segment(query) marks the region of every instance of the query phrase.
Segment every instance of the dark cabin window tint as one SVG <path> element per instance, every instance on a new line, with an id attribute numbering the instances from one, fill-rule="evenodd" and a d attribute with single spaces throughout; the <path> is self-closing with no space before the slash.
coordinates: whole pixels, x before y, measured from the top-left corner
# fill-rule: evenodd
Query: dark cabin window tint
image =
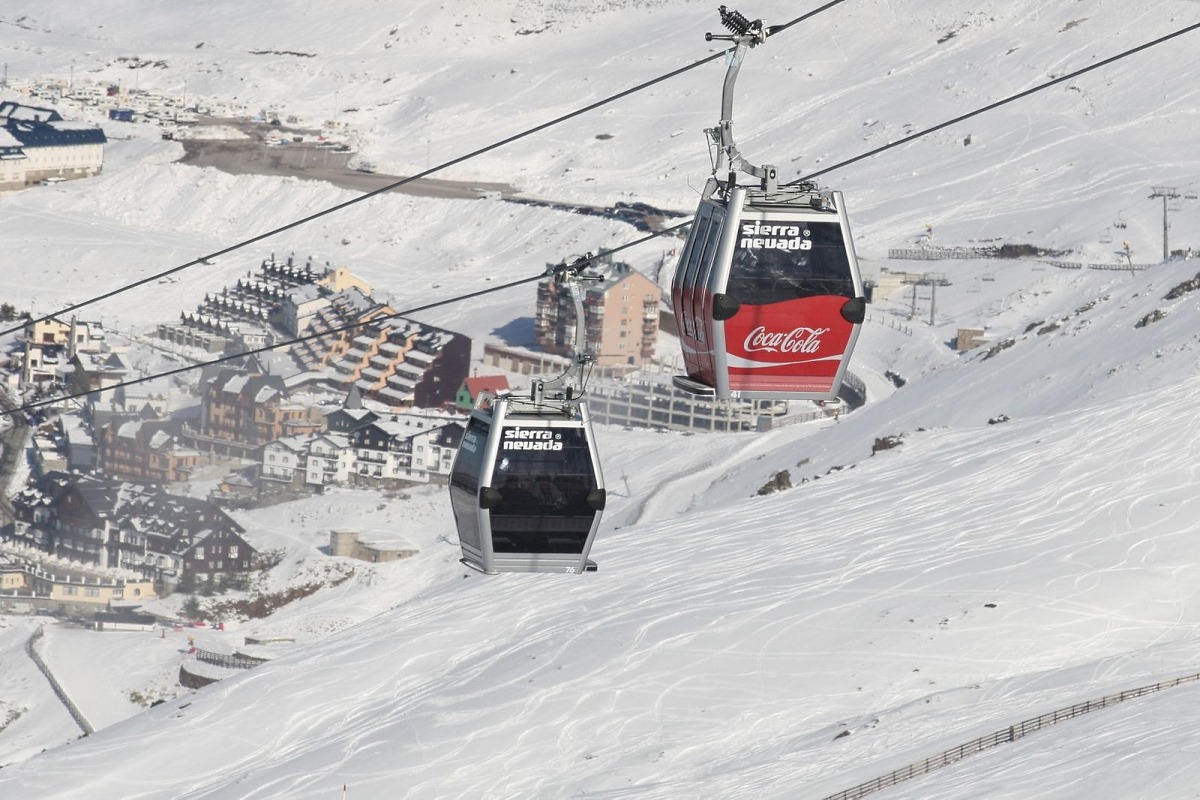
<path id="1" fill-rule="evenodd" d="M 702 217 L 697 223 L 696 240 L 689 254 L 689 271 L 688 284 L 700 291 L 706 286 L 708 269 L 711 265 L 720 241 L 724 212 L 705 205 Z"/>
<path id="2" fill-rule="evenodd" d="M 490 425 L 472 417 L 463 435 L 459 447 L 458 459 L 451 480 L 452 485 L 462 488 L 473 494 L 477 493 Z"/>
<path id="3" fill-rule="evenodd" d="M 675 280 L 685 288 L 692 288 L 689 279 L 694 276 L 695 259 L 694 255 L 698 248 L 702 246 L 703 233 L 706 229 L 711 212 L 709 206 L 702 205 L 694 222 L 677 267 Z"/>
<path id="4" fill-rule="evenodd" d="M 697 289 L 710 288 L 713 265 L 720 243 L 723 227 L 724 213 L 714 212 L 710 225 L 706 234 L 703 250 L 698 256 L 697 273 Z M 700 300 L 699 295 L 695 299 Z"/>
<path id="5" fill-rule="evenodd" d="M 500 492 L 502 500 L 491 512 L 493 551 L 499 553 L 582 553 L 596 513 L 587 503 L 587 496 L 597 486 L 585 430 L 577 428 L 535 428 L 505 427 L 492 478 L 492 486 Z"/>
<path id="6" fill-rule="evenodd" d="M 724 214 L 706 204 L 699 215 L 691 249 L 688 255 L 687 274 L 683 285 L 692 292 L 684 297 L 685 334 L 692 336 L 702 341 L 706 339 L 705 326 L 701 320 L 703 313 L 703 294 L 708 282 L 712 263 L 719 244 Z"/>
<path id="7" fill-rule="evenodd" d="M 734 252 L 726 291 L 742 304 L 761 305 L 804 297 L 824 295 L 854 296 L 854 287 L 841 227 L 833 222 L 792 222 L 784 220 L 742 221 Z"/>

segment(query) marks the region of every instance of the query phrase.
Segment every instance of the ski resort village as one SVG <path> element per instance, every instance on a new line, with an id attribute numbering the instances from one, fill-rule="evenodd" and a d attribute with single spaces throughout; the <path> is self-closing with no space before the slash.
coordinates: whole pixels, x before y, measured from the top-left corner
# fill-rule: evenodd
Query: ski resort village
<path id="1" fill-rule="evenodd" d="M 532 326 L 525 340 L 485 344 L 474 353 L 469 336 L 404 317 L 397 287 L 373 287 L 346 267 L 313 256 L 268 254 L 227 285 L 195 298 L 195 308 L 152 326 L 131 326 L 80 311 L 34 318 L 34 311 L 5 304 L 0 313 L 17 331 L 6 338 L 4 384 L 8 408 L 33 404 L 33 415 L 12 415 L 4 465 L 10 488 L 10 520 L 3 530 L 4 610 L 68 615 L 74 619 L 175 625 L 188 619 L 147 617 L 144 601 L 176 594 L 214 596 L 232 588 L 245 590 L 267 561 L 249 533 L 228 512 L 289 502 L 336 488 L 362 489 L 394 498 L 413 486 L 446 484 L 467 416 L 481 392 L 528 391 L 532 376 L 551 376 L 570 367 L 576 324 L 568 290 L 548 276 L 526 290 Z M 583 301 L 594 419 L 629 428 L 699 432 L 760 431 L 836 415 L 863 402 L 864 388 L 851 374 L 841 398 L 827 403 L 699 399 L 671 385 L 674 354 L 659 359 L 658 329 L 675 327 L 657 280 L 611 258 L 595 262 Z M 39 187 L 49 178 L 86 179 L 102 172 L 105 135 L 100 127 L 64 120 L 56 110 L 9 101 L 2 106 L 13 143 L 9 184 Z M 413 554 L 411 545 L 376 543 L 355 534 L 356 547 L 331 546 L 331 552 L 379 561 Z M 913 278 L 899 272 L 889 276 L 894 290 Z M 329 530 L 330 542 L 346 542 L 346 531 Z"/>

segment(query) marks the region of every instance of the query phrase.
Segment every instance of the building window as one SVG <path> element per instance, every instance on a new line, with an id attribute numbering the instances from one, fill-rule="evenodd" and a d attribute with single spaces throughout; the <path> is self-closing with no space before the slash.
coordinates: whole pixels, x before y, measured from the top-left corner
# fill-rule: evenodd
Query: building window
<path id="1" fill-rule="evenodd" d="M 200 547 L 195 550 L 195 557 L 198 561 L 204 559 L 205 555 L 204 548 Z"/>
<path id="2" fill-rule="evenodd" d="M 236 559 L 238 556 L 238 545 L 230 545 L 228 553 L 230 559 Z"/>

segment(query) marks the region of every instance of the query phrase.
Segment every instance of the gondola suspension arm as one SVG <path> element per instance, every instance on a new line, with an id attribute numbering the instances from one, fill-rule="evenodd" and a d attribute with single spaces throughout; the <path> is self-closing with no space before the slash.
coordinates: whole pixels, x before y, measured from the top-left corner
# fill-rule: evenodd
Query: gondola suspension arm
<path id="1" fill-rule="evenodd" d="M 550 267 L 547 271 L 554 284 L 566 284 L 573 300 L 576 323 L 571 364 L 563 374 L 545 381 L 534 381 L 531 390 L 531 401 L 538 405 L 560 405 L 564 414 L 569 414 L 571 405 L 577 402 L 582 394 L 585 367 L 595 359 L 587 350 L 587 324 L 583 299 L 582 282 L 601 282 L 603 278 L 596 275 L 584 275 L 583 270 L 593 259 L 592 254 L 588 253 L 569 264 L 564 263 Z"/>
<path id="2" fill-rule="evenodd" d="M 723 85 L 721 118 L 718 126 L 705 131 L 718 152 L 713 175 L 728 171 L 727 191 L 736 185 L 736 173 L 740 171 L 760 179 L 763 190 L 774 191 L 777 187 L 777 169 L 775 165 L 767 164 L 759 166 L 750 163 L 743 157 L 735 144 L 732 127 L 734 87 L 747 50 L 763 42 L 775 31 L 776 27 L 764 27 L 761 20 L 750 21 L 737 11 L 730 11 L 723 4 L 719 8 L 722 24 L 732 33 L 728 34 L 705 33 L 706 41 L 721 40 L 733 42 L 735 46 L 728 59 L 726 77 Z"/>

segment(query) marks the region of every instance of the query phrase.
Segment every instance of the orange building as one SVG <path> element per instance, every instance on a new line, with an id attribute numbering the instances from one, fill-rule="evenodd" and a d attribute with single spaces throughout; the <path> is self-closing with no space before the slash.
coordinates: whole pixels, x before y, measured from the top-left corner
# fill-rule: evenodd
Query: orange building
<path id="1" fill-rule="evenodd" d="M 286 436 L 301 435 L 320 432 L 323 428 L 323 422 L 312 418 L 307 407 L 290 401 L 282 378 L 274 375 L 250 374 L 229 370 L 222 373 L 209 384 L 202 403 L 202 432 L 204 439 L 236 442 L 239 448 L 256 448 Z"/>
<path id="2" fill-rule="evenodd" d="M 179 423 L 168 421 L 150 421 L 139 418 L 125 418 L 112 421 L 102 432 L 100 447 L 100 469 L 109 477 L 126 480 L 168 483 L 188 480 L 197 466 L 205 459 L 198 451 L 181 443 L 176 432 Z"/>

